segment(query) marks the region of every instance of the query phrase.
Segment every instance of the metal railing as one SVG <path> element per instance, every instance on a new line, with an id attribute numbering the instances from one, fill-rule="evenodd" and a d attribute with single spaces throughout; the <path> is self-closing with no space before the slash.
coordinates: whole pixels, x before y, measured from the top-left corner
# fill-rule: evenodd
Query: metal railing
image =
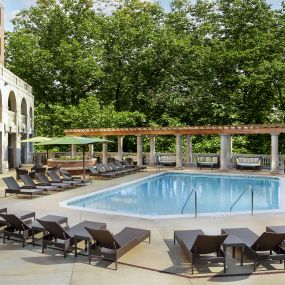
<path id="1" fill-rule="evenodd" d="M 242 198 L 244 194 L 248 192 L 250 189 L 251 191 L 251 214 L 253 215 L 254 199 L 254 191 L 253 186 L 250 185 L 247 189 L 244 190 L 232 205 L 230 208 L 230 212 L 232 212 L 233 207 L 237 204 L 238 201 Z"/>
<path id="2" fill-rule="evenodd" d="M 195 188 L 194 187 L 188 196 L 181 210 L 181 214 L 183 214 L 185 208 L 193 193 L 194 193 L 194 203 L 195 201 L 194 206 L 195 214 L 195 218 L 197 218 L 197 192 Z"/>
<path id="3" fill-rule="evenodd" d="M 261 154 L 238 154 L 234 153 L 230 164 L 233 167 L 237 166 L 236 165 L 236 157 L 238 156 L 249 157 L 257 157 L 257 156 L 262 158 L 262 168 L 269 169 L 270 169 L 271 165 L 271 155 Z M 193 153 L 191 157 L 191 166 L 195 166 L 197 162 L 197 157 L 204 155 L 210 156 L 213 155 L 217 156 L 217 153 L 213 154 L 207 153 Z M 167 161 L 174 161 L 175 155 L 176 154 L 170 153 L 157 153 L 158 157 L 159 156 L 169 157 Z M 137 160 L 137 155 L 136 153 L 128 152 L 124 152 L 124 158 L 132 158 L 134 162 L 135 161 Z M 284 165 L 285 155 L 281 154 L 279 154 L 279 169 L 284 169 Z M 149 164 L 150 160 L 149 158 L 150 156 L 148 152 L 144 152 L 143 154 L 143 158 L 144 164 Z M 119 157 L 117 152 L 108 152 L 108 157 L 118 159 Z M 57 153 L 54 153 L 50 152 L 50 157 L 58 156 L 57 155 Z M 102 153 L 100 152 L 96 152 L 96 156 L 98 156 L 102 158 Z M 186 165 L 186 158 L 184 154 L 183 161 L 183 165 Z"/>

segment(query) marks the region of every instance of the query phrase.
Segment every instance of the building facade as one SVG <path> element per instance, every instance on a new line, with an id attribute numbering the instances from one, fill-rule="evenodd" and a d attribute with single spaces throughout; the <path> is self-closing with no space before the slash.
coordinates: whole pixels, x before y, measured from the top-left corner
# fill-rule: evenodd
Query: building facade
<path id="1" fill-rule="evenodd" d="M 34 98 L 32 94 L 32 88 L 28 84 L 4 67 L 4 10 L 3 1 L 0 0 L 0 107 L 0 133 L 0 172 L 3 173 L 24 163 L 32 163 L 32 144 L 28 143 L 21 143 L 21 140 L 28 138 L 33 137 L 34 129 L 33 119 L 34 117 Z"/>

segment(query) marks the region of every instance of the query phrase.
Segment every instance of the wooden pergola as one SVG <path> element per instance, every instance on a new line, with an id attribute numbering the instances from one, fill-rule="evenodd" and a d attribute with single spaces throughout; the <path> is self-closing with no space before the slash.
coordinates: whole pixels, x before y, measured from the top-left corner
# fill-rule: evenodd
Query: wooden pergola
<path id="1" fill-rule="evenodd" d="M 119 159 L 122 159 L 123 153 L 123 136 L 137 136 L 137 161 L 138 165 L 142 165 L 142 137 L 146 136 L 150 137 L 150 163 L 155 164 L 155 136 L 172 135 L 176 136 L 176 168 L 182 168 L 182 136 L 186 136 L 186 164 L 191 163 L 192 148 L 191 135 L 221 135 L 221 151 L 220 156 L 221 166 L 221 170 L 227 170 L 230 161 L 232 156 L 232 135 L 242 135 L 271 134 L 271 144 L 272 148 L 271 155 L 271 171 L 276 172 L 279 166 L 278 135 L 285 132 L 285 125 L 273 124 L 275 125 L 236 125 L 210 126 L 190 126 L 168 127 L 151 127 L 129 128 L 101 128 L 73 129 L 65 130 L 65 134 L 71 136 L 100 136 L 104 137 L 113 136 L 118 136 L 118 153 Z M 107 144 L 103 143 L 103 162 L 107 162 Z"/>

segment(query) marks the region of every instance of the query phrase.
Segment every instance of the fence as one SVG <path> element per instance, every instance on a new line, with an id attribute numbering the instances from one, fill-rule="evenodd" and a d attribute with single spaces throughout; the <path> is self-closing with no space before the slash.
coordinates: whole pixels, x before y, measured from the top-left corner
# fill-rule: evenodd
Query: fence
<path id="1" fill-rule="evenodd" d="M 266 169 L 270 169 L 271 165 L 271 155 L 261 154 L 233 154 L 230 165 L 234 167 L 236 166 L 236 159 L 238 156 L 249 157 L 262 157 L 262 167 Z M 156 153 L 157 156 L 163 156 L 166 161 L 172 162 L 176 162 L 176 153 Z M 191 166 L 195 166 L 197 162 L 197 157 L 202 155 L 206 155 L 208 156 L 213 155 L 217 155 L 217 153 L 193 153 L 191 159 Z M 71 156 L 71 152 L 49 152 L 49 158 L 56 158 L 60 156 Z M 40 153 L 35 153 L 35 161 L 41 160 L 43 163 L 46 162 L 46 155 L 45 151 Z M 130 152 L 124 152 L 123 157 L 126 158 L 130 158 L 134 161 L 138 160 L 137 159 L 137 154 Z M 284 169 L 284 163 L 285 155 L 281 154 L 279 156 L 279 168 Z M 144 164 L 149 164 L 150 159 L 150 155 L 147 151 L 147 153 L 143 153 L 143 158 Z M 118 152 L 108 152 L 108 157 L 118 159 Z M 102 153 L 94 153 L 94 157 L 100 157 L 102 160 Z M 184 153 L 183 160 L 183 164 L 186 165 L 186 156 Z M 82 155 L 82 152 L 77 152 L 77 155 Z M 86 153 L 86 157 L 90 154 Z"/>

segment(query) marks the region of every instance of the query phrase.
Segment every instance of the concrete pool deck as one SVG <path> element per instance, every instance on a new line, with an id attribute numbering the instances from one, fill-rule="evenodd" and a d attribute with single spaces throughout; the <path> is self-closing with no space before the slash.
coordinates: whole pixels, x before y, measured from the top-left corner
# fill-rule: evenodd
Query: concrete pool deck
<path id="1" fill-rule="evenodd" d="M 87 284 L 107 284 L 130 285 L 151 284 L 164 285 L 173 284 L 177 285 L 192 284 L 213 284 L 234 282 L 236 284 L 284 284 L 285 276 L 283 264 L 275 263 L 269 265 L 265 263 L 258 268 L 257 272 L 253 274 L 253 264 L 249 259 L 242 268 L 239 264 L 239 260 L 234 260 L 229 256 L 229 267 L 226 276 L 219 277 L 223 270 L 222 265 L 199 266 L 192 276 L 190 270 L 190 264 L 179 246 L 173 244 L 173 231 L 181 229 L 202 229 L 205 233 L 218 234 L 223 227 L 247 227 L 260 234 L 264 231 L 266 226 L 273 225 L 285 225 L 285 213 L 256 214 L 252 216 L 248 214 L 231 216 L 217 216 L 190 218 L 162 219 L 150 220 L 146 219 L 113 215 L 106 215 L 60 207 L 59 203 L 70 198 L 86 194 L 153 174 L 154 170 L 134 174 L 110 180 L 94 180 L 92 185 L 32 199 L 19 196 L 11 196 L 4 198 L 2 180 L 0 194 L 0 208 L 7 207 L 9 211 L 20 209 L 35 211 L 38 218 L 47 214 L 56 214 L 68 217 L 70 226 L 84 220 L 89 220 L 107 223 L 107 227 L 114 233 L 119 232 L 125 226 L 139 227 L 151 230 L 152 238 L 150 244 L 142 243 L 120 259 L 118 270 L 114 270 L 114 265 L 106 261 L 94 262 L 89 266 L 87 257 L 83 256 L 74 257 L 73 252 L 64 260 L 62 252 L 49 249 L 42 255 L 40 246 L 33 247 L 29 244 L 24 249 L 19 242 L 9 241 L 4 245 L 0 239 L 0 284 Z M 250 175 L 268 174 L 268 172 L 244 171 L 231 171 L 234 173 Z M 214 171 L 202 170 L 202 172 L 216 173 Z M 188 171 L 200 171 L 198 169 Z"/>

